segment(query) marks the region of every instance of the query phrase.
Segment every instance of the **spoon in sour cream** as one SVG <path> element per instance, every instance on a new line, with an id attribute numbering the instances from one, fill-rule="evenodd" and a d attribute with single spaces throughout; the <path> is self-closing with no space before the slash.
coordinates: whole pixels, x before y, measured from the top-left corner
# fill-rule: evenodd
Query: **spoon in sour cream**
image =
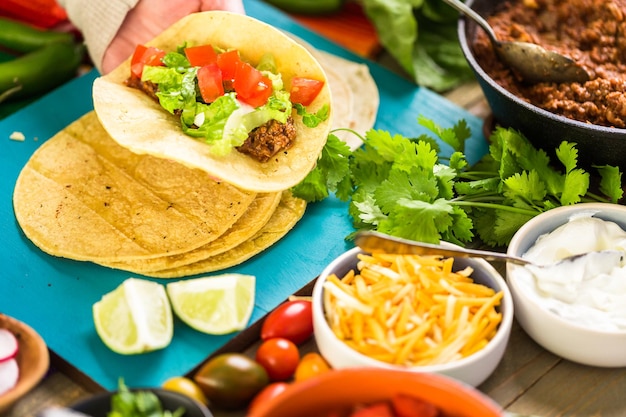
<path id="1" fill-rule="evenodd" d="M 380 252 L 398 254 L 433 255 L 440 255 L 448 257 L 480 258 L 490 261 L 503 261 L 536 269 L 547 269 L 574 263 L 575 264 L 596 265 L 616 265 L 622 262 L 626 253 L 616 250 L 604 250 L 578 254 L 564 258 L 554 263 L 542 265 L 534 263 L 528 259 L 498 252 L 464 248 L 460 247 L 425 243 L 397 237 L 374 231 L 362 231 L 355 234 L 355 244 L 364 250 L 371 253 Z"/>

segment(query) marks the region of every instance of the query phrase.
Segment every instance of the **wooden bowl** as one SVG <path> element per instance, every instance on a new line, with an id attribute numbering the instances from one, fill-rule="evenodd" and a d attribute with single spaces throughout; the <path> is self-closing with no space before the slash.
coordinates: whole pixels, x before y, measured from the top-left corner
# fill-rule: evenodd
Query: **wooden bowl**
<path id="1" fill-rule="evenodd" d="M 18 340 L 19 346 L 19 350 L 16 358 L 20 372 L 19 379 L 15 387 L 1 395 L 0 393 L 0 415 L 13 406 L 15 402 L 37 385 L 44 376 L 48 369 L 49 365 L 49 353 L 46 345 L 43 339 L 34 329 L 22 322 L 4 314 L 0 314 L 0 328 L 5 328 L 14 333 Z"/>

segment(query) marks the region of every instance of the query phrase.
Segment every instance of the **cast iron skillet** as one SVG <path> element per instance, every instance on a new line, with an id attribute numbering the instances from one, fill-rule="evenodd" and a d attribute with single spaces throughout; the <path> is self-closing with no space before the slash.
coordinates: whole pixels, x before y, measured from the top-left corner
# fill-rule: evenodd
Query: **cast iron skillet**
<path id="1" fill-rule="evenodd" d="M 593 165 L 607 165 L 619 166 L 622 171 L 626 170 L 626 129 L 614 128 L 594 125 L 574 120 L 554 114 L 530 104 L 510 93 L 491 79 L 474 58 L 470 44 L 476 32 L 482 29 L 474 22 L 461 16 L 458 25 L 458 35 L 462 50 L 480 85 L 492 111 L 495 122 L 504 127 L 511 127 L 521 132 L 537 147 L 545 150 L 551 158 L 555 158 L 554 151 L 564 140 L 577 144 L 580 165 L 588 169 Z M 467 0 L 466 4 L 483 16 L 488 16 L 501 0 Z"/>

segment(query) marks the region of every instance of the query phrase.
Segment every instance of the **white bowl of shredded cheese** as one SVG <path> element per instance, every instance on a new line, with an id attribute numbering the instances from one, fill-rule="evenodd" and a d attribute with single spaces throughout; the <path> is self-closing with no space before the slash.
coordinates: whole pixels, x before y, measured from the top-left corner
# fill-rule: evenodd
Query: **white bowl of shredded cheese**
<path id="1" fill-rule="evenodd" d="M 491 375 L 501 360 L 507 345 L 514 315 L 511 295 L 502 276 L 487 262 L 481 259 L 451 258 L 445 259 L 412 255 L 369 255 L 357 247 L 344 253 L 327 266 L 320 275 L 313 289 L 313 319 L 315 339 L 320 352 L 333 368 L 371 367 L 435 373 L 454 378 L 472 386 L 477 386 Z"/>
<path id="2" fill-rule="evenodd" d="M 527 334 L 543 347 L 557 355 L 569 360 L 586 365 L 604 367 L 626 367 L 626 207 L 617 204 L 603 203 L 582 203 L 553 209 L 534 217 L 515 234 L 508 248 L 508 254 L 527 258 L 538 264 L 550 264 L 568 256 L 598 251 L 624 251 L 624 256 L 609 260 L 597 261 L 591 254 L 549 269 L 549 273 L 511 264 L 507 264 L 507 279 L 514 301 L 516 318 Z"/>

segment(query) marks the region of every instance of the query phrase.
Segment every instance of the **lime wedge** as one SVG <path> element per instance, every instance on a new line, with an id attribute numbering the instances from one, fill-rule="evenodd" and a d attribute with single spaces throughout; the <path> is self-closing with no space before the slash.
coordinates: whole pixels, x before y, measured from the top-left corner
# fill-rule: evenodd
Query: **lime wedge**
<path id="1" fill-rule="evenodd" d="M 210 334 L 224 334 L 234 332 L 245 328 L 251 316 L 254 307 L 255 295 L 255 277 L 250 275 L 236 274 L 224 274 L 217 276 L 198 278 L 173 282 L 166 285 L 166 289 L 169 296 L 174 313 L 184 322 L 198 331 Z"/>
<path id="2" fill-rule="evenodd" d="M 143 353 L 163 348 L 170 344 L 173 334 L 173 320 L 171 308 L 165 289 L 162 285 L 152 281 L 134 278 L 128 278 L 114 290 L 104 295 L 101 300 L 93 304 L 93 312 L 94 322 L 97 333 L 105 345 L 115 352 L 126 355 Z"/>

